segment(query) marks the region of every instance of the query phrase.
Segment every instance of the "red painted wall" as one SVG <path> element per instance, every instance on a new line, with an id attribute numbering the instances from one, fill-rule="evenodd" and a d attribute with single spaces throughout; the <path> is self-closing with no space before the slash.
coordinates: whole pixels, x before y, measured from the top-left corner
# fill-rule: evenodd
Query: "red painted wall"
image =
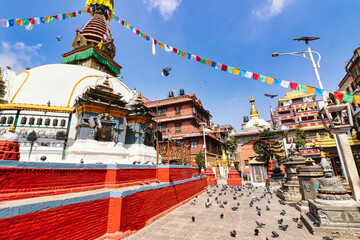
<path id="1" fill-rule="evenodd" d="M 107 230 L 107 225 L 109 205 L 109 199 L 100 200 L 70 205 L 45 211 L 41 211 L 19 216 L 3 219 L 0 220 L 0 239 L 5 239 L 9 240 L 16 239 L 58 239 L 56 240 L 65 239 L 95 239 L 105 234 Z"/>
<path id="2" fill-rule="evenodd" d="M 198 169 L 187 169 L 175 168 L 171 168 L 169 169 L 170 175 L 170 181 L 173 182 L 182 180 L 190 178 L 196 173 L 198 173 Z"/>
<path id="3" fill-rule="evenodd" d="M 147 221 L 151 218 L 165 211 L 173 206 L 202 191 L 207 185 L 206 177 L 202 179 L 181 184 L 170 187 L 148 191 L 141 192 L 122 198 L 121 220 L 121 224 L 120 229 L 123 232 L 131 230 L 138 230 L 144 227 Z"/>
<path id="4" fill-rule="evenodd" d="M 0 202 L 3 201 L 50 195 L 62 194 L 72 192 L 76 192 L 97 189 L 105 187 L 117 187 L 134 185 L 147 181 L 155 181 L 156 175 L 156 169 L 71 169 L 51 169 L 29 168 L 0 168 Z"/>

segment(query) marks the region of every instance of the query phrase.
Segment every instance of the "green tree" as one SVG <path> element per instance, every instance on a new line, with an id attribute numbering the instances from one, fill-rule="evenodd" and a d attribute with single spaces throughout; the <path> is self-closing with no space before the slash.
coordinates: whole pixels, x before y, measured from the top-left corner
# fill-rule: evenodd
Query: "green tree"
<path id="1" fill-rule="evenodd" d="M 295 143 L 295 147 L 298 148 L 305 146 L 306 142 L 307 144 L 306 137 L 307 139 L 307 134 L 305 134 L 305 131 L 299 127 L 296 130 L 295 134 L 293 138 L 293 142 Z"/>
<path id="2" fill-rule="evenodd" d="M 202 152 L 200 152 L 196 155 L 195 160 L 199 170 L 199 174 L 201 172 L 201 168 L 202 169 L 206 170 L 205 166 L 205 162 L 204 155 L 203 156 Z"/>
<path id="3" fill-rule="evenodd" d="M 226 148 L 229 153 L 233 156 L 234 156 L 234 153 L 238 145 L 236 141 L 233 137 L 230 137 L 230 138 L 227 143 Z"/>
<path id="4" fill-rule="evenodd" d="M 278 140 L 278 136 L 275 132 L 270 129 L 265 129 L 262 131 L 260 131 L 260 137 L 259 135 L 260 142 L 259 140 L 257 148 L 255 151 L 257 155 L 256 156 L 257 159 L 265 162 L 266 166 L 268 165 L 270 158 L 271 160 L 274 156 L 276 158 L 279 165 L 283 162 L 284 158 L 284 152 L 282 142 Z"/>

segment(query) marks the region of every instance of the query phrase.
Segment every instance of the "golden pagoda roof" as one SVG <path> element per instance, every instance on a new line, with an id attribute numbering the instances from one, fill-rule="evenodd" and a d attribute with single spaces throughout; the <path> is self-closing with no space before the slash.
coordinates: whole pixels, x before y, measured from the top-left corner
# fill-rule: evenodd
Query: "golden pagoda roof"
<path id="1" fill-rule="evenodd" d="M 295 99 L 297 98 L 310 97 L 312 96 L 315 97 L 315 94 L 306 93 L 301 91 L 297 91 L 287 92 L 286 90 L 285 94 L 285 98 L 281 98 L 277 100 L 280 101 L 285 101 Z"/>
<path id="2" fill-rule="evenodd" d="M 250 100 L 248 101 L 251 103 L 251 107 L 250 114 L 251 119 L 259 119 L 259 113 L 254 103 L 255 101 L 255 99 L 251 96 Z"/>
<path id="3" fill-rule="evenodd" d="M 317 132 L 317 139 L 319 141 L 315 143 L 315 147 L 320 147 L 320 146 L 324 148 L 336 147 L 336 144 L 334 139 L 330 137 L 330 134 L 329 134 L 322 138 Z M 350 146 L 359 145 L 360 145 L 360 140 L 357 139 L 357 135 L 355 130 L 355 133 L 353 130 L 352 135 L 353 136 L 348 136 L 348 139 Z"/>

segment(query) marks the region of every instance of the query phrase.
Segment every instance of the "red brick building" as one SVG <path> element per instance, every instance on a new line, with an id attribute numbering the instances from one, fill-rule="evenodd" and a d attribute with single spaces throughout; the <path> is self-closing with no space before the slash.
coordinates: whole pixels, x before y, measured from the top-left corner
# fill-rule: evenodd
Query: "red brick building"
<path id="1" fill-rule="evenodd" d="M 171 91 L 168 98 L 154 101 L 144 99 L 144 102 L 147 107 L 151 109 L 155 116 L 154 120 L 158 122 L 158 128 L 162 133 L 163 140 L 164 139 L 180 141 L 190 148 L 191 148 L 191 156 L 193 160 L 198 152 L 204 152 L 203 146 L 204 144 L 202 126 L 200 123 L 204 122 L 206 124 L 205 129 L 205 134 L 207 153 L 207 157 L 208 163 L 212 166 L 221 156 L 221 150 L 224 146 L 224 135 L 219 132 L 224 132 L 227 128 L 212 129 L 210 119 L 212 117 L 209 111 L 204 108 L 200 99 L 199 99 L 193 94 L 189 94 L 185 95 L 183 90 L 180 90 L 180 96 L 174 96 Z"/>

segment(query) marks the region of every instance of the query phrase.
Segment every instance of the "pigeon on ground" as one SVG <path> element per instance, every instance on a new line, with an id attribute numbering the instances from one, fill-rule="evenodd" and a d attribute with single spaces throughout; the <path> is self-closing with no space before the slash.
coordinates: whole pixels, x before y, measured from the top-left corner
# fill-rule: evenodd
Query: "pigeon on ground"
<path id="1" fill-rule="evenodd" d="M 196 204 L 196 200 L 194 199 L 191 203 L 190 205 L 195 205 Z"/>
<path id="2" fill-rule="evenodd" d="M 224 205 L 221 203 L 219 207 L 222 208 L 224 208 Z"/>
<path id="3" fill-rule="evenodd" d="M 232 197 L 234 198 L 232 199 L 237 200 L 237 197 L 235 196 Z"/>
<path id="4" fill-rule="evenodd" d="M 269 204 L 271 203 L 269 198 L 267 201 Z"/>
<path id="5" fill-rule="evenodd" d="M 261 228 L 266 225 L 266 224 L 256 221 L 255 221 L 258 227 Z"/>
<path id="6" fill-rule="evenodd" d="M 233 212 L 234 211 L 237 211 L 238 209 L 238 207 L 232 207 Z"/>
<path id="7" fill-rule="evenodd" d="M 259 216 L 261 216 L 261 211 L 259 209 L 257 212 L 258 217 Z"/>
<path id="8" fill-rule="evenodd" d="M 221 220 L 222 218 L 223 220 L 224 215 L 222 212 L 220 215 Z"/>
<path id="9" fill-rule="evenodd" d="M 313 223 L 314 226 L 319 227 L 320 227 L 321 223 L 318 221 L 317 221 Z"/>
<path id="10" fill-rule="evenodd" d="M 149 185 L 152 183 L 150 182 L 145 183 L 148 185 Z"/>
<path id="11" fill-rule="evenodd" d="M 138 184 L 141 186 L 142 186 L 145 184 L 143 183 Z"/>
<path id="12" fill-rule="evenodd" d="M 161 183 L 161 181 L 159 180 L 155 183 Z"/>
<path id="13" fill-rule="evenodd" d="M 258 228 L 255 228 L 254 233 L 255 236 L 258 236 L 259 232 Z"/>
<path id="14" fill-rule="evenodd" d="M 286 231 L 288 227 L 288 225 L 280 225 L 279 228 L 281 230 Z"/>
<path id="15" fill-rule="evenodd" d="M 283 209 L 280 213 L 280 215 L 284 216 L 286 213 L 285 209 L 284 211 Z"/>
<path id="16" fill-rule="evenodd" d="M 222 203 L 226 205 L 227 203 L 227 201 L 225 201 Z"/>
<path id="17" fill-rule="evenodd" d="M 235 230 L 234 230 L 230 232 L 230 236 L 232 237 L 236 237 L 236 233 L 237 234 Z"/>
<path id="18" fill-rule="evenodd" d="M 292 218 L 292 219 L 294 222 L 298 222 L 299 220 L 299 218 L 295 217 L 296 218 Z"/>
<path id="19" fill-rule="evenodd" d="M 272 237 L 275 238 L 279 237 L 279 235 L 276 231 L 272 231 Z"/>
<path id="20" fill-rule="evenodd" d="M 195 223 L 195 217 L 193 215 L 191 218 L 193 223 L 194 221 Z"/>
<path id="21" fill-rule="evenodd" d="M 270 211 L 270 209 L 267 205 L 266 207 L 266 211 Z"/>
<path id="22" fill-rule="evenodd" d="M 323 240 L 332 240 L 335 238 L 333 236 L 329 235 L 324 237 L 323 236 Z"/>
<path id="23" fill-rule="evenodd" d="M 283 219 L 282 218 L 278 220 L 277 219 L 278 224 L 282 224 L 283 223 Z"/>
<path id="24" fill-rule="evenodd" d="M 240 202 L 237 202 L 237 206 L 240 206 Z"/>
<path id="25" fill-rule="evenodd" d="M 300 223 L 296 226 L 300 229 L 302 229 L 303 225 L 303 222 L 301 220 Z"/>
<path id="26" fill-rule="evenodd" d="M 209 198 L 207 198 L 207 202 L 209 202 Z"/>

